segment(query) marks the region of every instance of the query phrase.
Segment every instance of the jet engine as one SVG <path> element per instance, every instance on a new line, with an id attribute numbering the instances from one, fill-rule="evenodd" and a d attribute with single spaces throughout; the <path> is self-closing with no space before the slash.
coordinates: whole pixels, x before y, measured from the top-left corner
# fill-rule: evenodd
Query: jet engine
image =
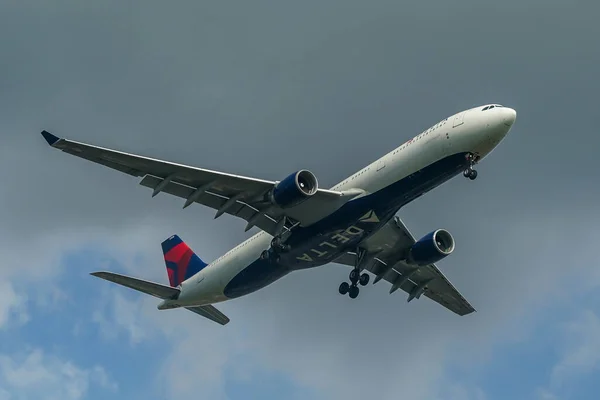
<path id="1" fill-rule="evenodd" d="M 447 231 L 443 229 L 438 229 L 428 234 L 415 243 L 411 248 L 408 255 L 407 260 L 411 263 L 419 265 L 427 265 L 439 261 L 452 253 L 455 247 L 455 243 L 451 234 Z"/>
<path id="2" fill-rule="evenodd" d="M 290 175 L 283 180 L 277 183 L 272 190 L 270 196 L 270 201 L 279 207 L 286 208 L 292 207 L 301 203 L 316 193 L 318 189 L 318 182 L 316 176 L 311 172 L 307 170 L 300 170 Z"/>

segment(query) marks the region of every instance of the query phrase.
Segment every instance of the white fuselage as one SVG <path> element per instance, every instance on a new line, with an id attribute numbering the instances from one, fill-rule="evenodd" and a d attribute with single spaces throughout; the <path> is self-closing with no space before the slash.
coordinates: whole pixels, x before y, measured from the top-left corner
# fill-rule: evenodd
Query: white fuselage
<path id="1" fill-rule="evenodd" d="M 461 112 L 441 121 L 336 185 L 331 189 L 344 190 L 355 188 L 363 190 L 367 193 L 374 193 L 448 156 L 463 152 L 470 152 L 477 156 L 479 161 L 489 154 L 505 136 L 510 129 L 516 117 L 516 112 L 510 108 L 499 106 L 483 111 L 484 105 Z M 180 306 L 203 305 L 221 302 L 229 299 L 224 293 L 224 289 L 228 283 L 249 265 L 259 258 L 262 251 L 269 248 L 272 236 L 263 231 L 254 235 L 214 261 L 198 273 L 181 284 L 181 294 L 177 300 L 166 300 L 158 308 L 171 308 Z"/>

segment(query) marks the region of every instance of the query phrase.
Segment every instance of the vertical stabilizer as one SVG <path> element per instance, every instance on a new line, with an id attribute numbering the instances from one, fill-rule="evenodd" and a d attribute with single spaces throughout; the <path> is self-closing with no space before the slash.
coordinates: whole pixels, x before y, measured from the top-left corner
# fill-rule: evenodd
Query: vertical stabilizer
<path id="1" fill-rule="evenodd" d="M 162 247 L 164 258 L 171 287 L 176 287 L 184 281 L 200 271 L 207 266 L 189 247 L 186 243 L 181 240 L 179 236 L 175 235 L 169 238 L 162 243 Z"/>

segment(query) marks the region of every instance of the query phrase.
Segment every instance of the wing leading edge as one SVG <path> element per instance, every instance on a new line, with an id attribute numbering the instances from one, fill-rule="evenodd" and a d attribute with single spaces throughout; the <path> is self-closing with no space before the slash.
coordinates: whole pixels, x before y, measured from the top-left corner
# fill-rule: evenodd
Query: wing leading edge
<path id="1" fill-rule="evenodd" d="M 363 193 L 359 190 L 337 191 L 320 189 L 311 197 L 299 205 L 289 208 L 283 209 L 264 199 L 277 182 L 214 171 L 136 155 L 60 138 L 44 130 L 42 135 L 49 145 L 64 152 L 136 177 L 143 177 L 139 185 L 153 189 L 152 197 L 163 192 L 185 199 L 183 209 L 196 202 L 216 210 L 215 219 L 226 213 L 247 220 L 246 231 L 255 226 L 274 236 L 297 223 L 304 226 L 312 224 L 335 211 L 352 198 Z"/>
<path id="2" fill-rule="evenodd" d="M 383 228 L 361 244 L 370 254 L 375 254 L 373 261 L 366 264 L 365 269 L 376 275 L 375 283 L 381 280 L 391 283 L 390 294 L 400 289 L 407 293 L 409 302 L 423 295 L 438 303 L 455 313 L 462 316 L 469 314 L 475 311 L 472 306 L 448 280 L 435 264 L 425 265 L 417 268 L 404 262 L 402 256 L 416 241 L 399 217 L 395 218 L 387 223 Z M 354 267 L 356 258 L 355 252 L 348 252 L 334 262 Z"/>

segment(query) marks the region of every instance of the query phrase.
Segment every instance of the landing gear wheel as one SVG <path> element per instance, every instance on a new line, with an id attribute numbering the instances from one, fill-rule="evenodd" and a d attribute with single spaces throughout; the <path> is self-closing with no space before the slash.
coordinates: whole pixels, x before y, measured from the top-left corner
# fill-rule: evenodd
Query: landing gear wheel
<path id="1" fill-rule="evenodd" d="M 340 294 L 345 295 L 349 292 L 350 288 L 350 284 L 349 286 L 348 282 L 342 282 L 339 287 L 339 292 Z"/>
<path id="2" fill-rule="evenodd" d="M 272 250 L 272 249 L 268 250 L 265 250 L 261 252 L 260 259 L 262 260 L 266 260 L 270 262 L 278 263 L 280 260 L 280 255 Z"/>
<path id="3" fill-rule="evenodd" d="M 477 171 L 471 168 L 466 170 L 463 173 L 464 177 L 468 178 L 471 180 L 472 180 L 476 179 L 477 175 Z"/>
<path id="4" fill-rule="evenodd" d="M 353 285 L 349 287 L 349 297 L 353 299 L 354 299 L 358 296 L 359 292 L 359 288 L 358 287 Z"/>
<path id="5" fill-rule="evenodd" d="M 278 237 L 276 237 L 272 239 L 271 243 L 271 247 L 276 248 L 280 247 L 281 245 L 281 239 Z"/>
<path id="6" fill-rule="evenodd" d="M 353 269 L 350 273 L 349 277 L 350 281 L 354 284 L 356 284 L 357 281 L 358 283 L 359 277 L 359 272 L 355 269 Z"/>
<path id="7" fill-rule="evenodd" d="M 365 286 L 368 284 L 370 277 L 368 274 L 364 273 L 360 276 L 360 277 L 359 281 L 360 285 Z"/>
<path id="8" fill-rule="evenodd" d="M 475 154 L 468 153 L 465 157 L 466 157 L 466 159 L 469 164 L 468 168 L 463 171 L 463 176 L 472 180 L 476 179 L 477 175 L 477 171 L 474 170 L 473 167 L 479 159 L 479 157 L 474 155 Z"/>

